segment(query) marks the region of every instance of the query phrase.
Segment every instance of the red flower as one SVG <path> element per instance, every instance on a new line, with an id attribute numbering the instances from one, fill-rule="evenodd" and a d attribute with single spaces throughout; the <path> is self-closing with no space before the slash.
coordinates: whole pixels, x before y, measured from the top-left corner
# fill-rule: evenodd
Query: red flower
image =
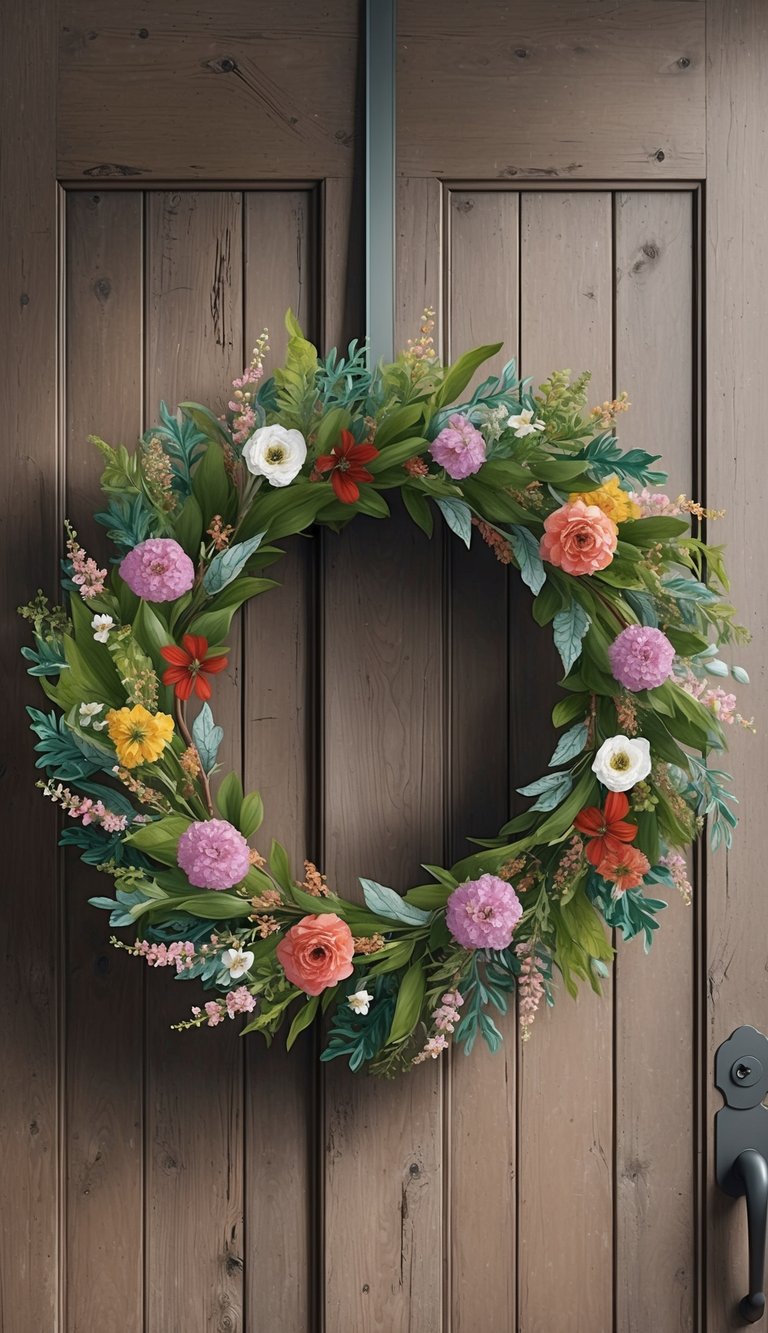
<path id="1" fill-rule="evenodd" d="M 208 656 L 208 641 L 205 637 L 186 634 L 183 637 L 183 647 L 173 645 L 161 648 L 162 657 L 171 664 L 163 673 L 162 680 L 165 685 L 173 685 L 176 696 L 182 700 L 188 700 L 193 692 L 202 700 L 208 700 L 211 696 L 211 687 L 205 678 L 205 674 L 216 674 L 226 668 L 228 659 L 225 655 Z"/>
<path id="2" fill-rule="evenodd" d="M 351 432 L 347 430 L 341 430 L 341 442 L 333 446 L 330 454 L 320 456 L 315 463 L 315 471 L 319 474 L 330 473 L 331 482 L 338 500 L 343 503 L 352 504 L 358 500 L 360 494 L 358 482 L 368 482 L 373 480 L 373 475 L 363 466 L 378 456 L 379 451 L 370 443 L 357 444 Z"/>
<path id="3" fill-rule="evenodd" d="M 623 820 L 629 809 L 629 800 L 624 792 L 609 792 L 602 812 L 598 807 L 588 807 L 581 811 L 574 821 L 575 828 L 589 839 L 585 850 L 587 858 L 592 865 L 599 868 L 599 863 L 611 853 L 618 853 L 622 851 L 622 844 L 632 842 L 637 834 L 637 825 Z"/>
<path id="4" fill-rule="evenodd" d="M 650 868 L 648 859 L 639 849 L 629 846 L 623 846 L 618 842 L 609 849 L 597 867 L 599 875 L 613 882 L 612 896 L 616 897 L 627 890 L 637 887 L 642 884 L 644 876 Z"/>

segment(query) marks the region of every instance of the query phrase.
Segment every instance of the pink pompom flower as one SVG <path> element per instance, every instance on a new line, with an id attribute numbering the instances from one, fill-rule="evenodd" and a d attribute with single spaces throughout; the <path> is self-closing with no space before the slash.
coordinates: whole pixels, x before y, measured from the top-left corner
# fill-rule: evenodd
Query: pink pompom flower
<path id="1" fill-rule="evenodd" d="M 610 646 L 609 656 L 613 677 L 627 689 L 634 692 L 655 688 L 663 684 L 671 674 L 675 649 L 665 634 L 657 628 L 631 624 L 621 632 Z"/>
<path id="2" fill-rule="evenodd" d="M 564 505 L 544 519 L 544 532 L 540 544 L 540 553 L 543 559 L 575 576 L 592 574 L 607 567 L 611 563 L 618 541 L 618 526 L 597 505 L 588 505 L 582 499 Z"/>
<path id="3" fill-rule="evenodd" d="M 453 413 L 449 418 L 447 426 L 443 428 L 431 444 L 429 451 L 436 463 L 443 468 L 452 479 L 461 480 L 479 471 L 486 458 L 486 444 L 482 435 L 465 416 L 459 413 Z"/>
<path id="4" fill-rule="evenodd" d="M 486 873 L 478 878 L 459 885 L 447 899 L 446 920 L 450 933 L 459 944 L 468 949 L 506 949 L 511 942 L 515 928 L 522 914 L 522 905 L 515 891 L 510 884 L 496 876 Z"/>
<path id="5" fill-rule="evenodd" d="M 195 577 L 194 564 L 176 540 L 169 538 L 151 538 L 138 545 L 125 556 L 120 565 L 120 576 L 135 594 L 146 601 L 158 603 L 176 600 L 192 588 Z"/>
<path id="6" fill-rule="evenodd" d="M 177 850 L 177 861 L 191 884 L 197 887 L 216 890 L 225 890 L 240 882 L 247 874 L 250 866 L 248 844 L 242 834 L 228 821 L 215 819 L 193 823 L 182 833 Z"/>

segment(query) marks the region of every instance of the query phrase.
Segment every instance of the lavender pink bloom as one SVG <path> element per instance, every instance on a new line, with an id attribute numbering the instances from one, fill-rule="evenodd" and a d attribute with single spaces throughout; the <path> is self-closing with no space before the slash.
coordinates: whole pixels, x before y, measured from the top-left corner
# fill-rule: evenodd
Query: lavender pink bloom
<path id="1" fill-rule="evenodd" d="M 675 651 L 673 646 L 665 634 L 657 628 L 639 625 L 630 625 L 619 634 L 609 649 L 609 658 L 614 678 L 627 689 L 634 692 L 655 688 L 663 684 L 671 674 Z"/>
<path id="2" fill-rule="evenodd" d="M 479 471 L 486 458 L 486 447 L 484 438 L 466 417 L 458 412 L 449 417 L 448 425 L 442 429 L 430 446 L 429 452 L 437 464 L 445 469 L 448 475 L 455 480 L 463 479 Z"/>
<path id="3" fill-rule="evenodd" d="M 157 603 L 175 600 L 190 590 L 194 584 L 195 574 L 193 562 L 176 541 L 170 538 L 150 538 L 137 546 L 126 555 L 120 565 L 120 576 L 135 594 L 146 601 Z"/>
<path id="4" fill-rule="evenodd" d="M 509 946 L 523 909 L 517 894 L 510 884 L 496 876 L 486 873 L 476 880 L 464 882 L 453 891 L 447 902 L 446 919 L 450 933 L 461 946 L 470 949 L 489 949 L 502 950 Z"/>
<path id="5" fill-rule="evenodd" d="M 249 869 L 249 853 L 247 841 L 234 826 L 225 820 L 213 819 L 191 824 L 180 837 L 177 852 L 177 861 L 191 884 L 197 887 L 216 890 L 224 890 L 232 887 L 245 877 Z"/>

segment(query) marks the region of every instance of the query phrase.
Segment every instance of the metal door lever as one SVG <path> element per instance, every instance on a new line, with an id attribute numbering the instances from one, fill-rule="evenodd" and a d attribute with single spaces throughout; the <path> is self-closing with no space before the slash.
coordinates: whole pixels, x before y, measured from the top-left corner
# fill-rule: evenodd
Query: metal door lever
<path id="1" fill-rule="evenodd" d="M 761 1104 L 768 1091 L 768 1038 L 752 1027 L 745 1026 L 736 1030 L 717 1050 L 715 1083 L 723 1094 L 726 1104 L 715 1116 L 716 1179 L 721 1189 L 733 1197 L 746 1196 L 748 1235 L 749 1291 L 739 1304 L 739 1312 L 745 1323 L 754 1323 L 762 1318 L 766 1306 L 765 1281 L 766 1237 L 768 1226 L 768 1110 Z"/>

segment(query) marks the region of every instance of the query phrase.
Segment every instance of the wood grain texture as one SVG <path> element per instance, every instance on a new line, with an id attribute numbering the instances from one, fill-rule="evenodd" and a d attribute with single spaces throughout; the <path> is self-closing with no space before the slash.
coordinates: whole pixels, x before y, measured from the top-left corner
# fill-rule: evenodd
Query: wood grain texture
<path id="1" fill-rule="evenodd" d="M 383 524 L 358 517 L 352 529 L 327 542 L 325 573 L 325 857 L 330 883 L 346 896 L 358 897 L 357 875 L 367 875 L 402 890 L 417 877 L 419 861 L 441 861 L 443 846 L 444 697 L 443 692 L 442 543 L 429 542 L 401 512 Z M 441 1254 L 441 1098 L 439 1074 L 430 1061 L 401 1082 L 378 1084 L 356 1077 L 338 1062 L 328 1066 L 325 1082 L 326 1170 L 325 1187 L 326 1327 L 366 1333 L 385 1328 L 397 1333 L 416 1327 L 426 1333 L 441 1330 L 442 1274 L 436 1256 Z"/>
<path id="2" fill-rule="evenodd" d="M 693 1018 L 694 914 L 672 890 L 657 895 L 670 901 L 648 957 L 639 938 L 619 948 L 614 977 L 616 1016 L 616 1273 L 617 1327 L 628 1333 L 641 1333 L 670 1324 L 681 1332 L 694 1329 L 694 1142 L 692 1136 L 695 1108 Z M 633 408 L 617 422 L 622 448 L 639 447 L 663 454 L 663 465 L 670 475 L 670 494 L 692 493 L 695 422 L 693 261 L 695 249 L 693 195 L 684 193 L 636 192 L 618 194 L 615 203 L 616 330 L 615 384 L 629 391 Z M 663 1021 L 649 1023 L 647 1005 L 637 1003 L 641 994 L 650 996 Z"/>
<path id="3" fill-rule="evenodd" d="M 44 0 L 34 7 L 12 6 L 4 16 L 0 117 L 4 186 L 0 198 L 4 275 L 0 288 L 0 319 L 6 350 L 0 361 L 0 393 L 4 414 L 4 493 L 9 513 L 0 534 L 1 657 L 5 695 L 0 787 L 4 803 L 2 938 L 0 1057 L 4 1074 L 0 1110 L 0 1195 L 5 1202 L 6 1220 L 0 1245 L 0 1326 L 26 1333 L 55 1327 L 59 1315 L 59 1175 L 58 1072 L 59 894 L 56 815 L 33 786 L 37 777 L 24 705 L 41 708 L 40 688 L 23 670 L 18 648 L 31 637 L 14 612 L 40 586 L 52 591 L 56 580 L 59 539 L 59 465 L 57 403 L 57 192 L 55 182 L 55 5 Z"/>
<path id="4" fill-rule="evenodd" d="M 245 1263 L 246 1329 L 311 1331 L 314 1246 L 311 1223 L 317 1138 L 313 1036 L 309 1032 L 286 1054 L 283 1033 L 269 1050 L 258 1036 L 246 1039 L 245 1179 L 246 1183 Z M 282 585 L 245 608 L 243 702 L 244 782 L 247 790 L 259 789 L 265 804 L 265 822 L 254 842 L 268 855 L 272 836 L 283 843 L 300 879 L 303 858 L 314 855 L 314 727 L 312 686 L 317 665 L 313 609 L 319 544 L 315 538 L 293 537 L 282 544 L 287 552 L 269 573 Z M 282 318 L 290 304 L 309 338 L 315 336 L 318 319 L 317 300 L 320 268 L 314 191 L 247 193 L 244 222 L 245 342 L 249 349 L 265 325 L 270 328 L 270 366 L 282 364 L 287 340 Z"/>
<path id="5" fill-rule="evenodd" d="M 768 290 L 762 277 L 767 240 L 768 184 L 765 173 L 765 63 L 768 56 L 768 10 L 756 0 L 733 6 L 718 0 L 708 0 L 708 151 L 710 162 L 706 212 L 707 388 L 707 486 L 710 503 L 727 509 L 726 518 L 709 531 L 714 540 L 727 542 L 733 597 L 754 637 L 750 647 L 733 650 L 733 660 L 742 661 L 751 674 L 751 688 L 740 692 L 743 712 L 756 715 L 762 730 L 768 702 L 768 594 L 764 570 L 762 535 L 767 495 L 763 452 L 754 425 L 763 415 L 765 330 L 768 325 Z M 715 1049 L 739 1024 L 752 1024 L 764 1031 L 768 1025 L 764 889 L 765 833 L 764 797 L 768 783 L 768 750 L 763 742 L 735 730 L 727 765 L 739 797 L 739 824 L 732 853 L 709 857 L 707 887 L 707 960 L 699 998 L 705 1018 L 704 1090 L 708 1095 L 707 1130 L 723 1100 L 711 1085 Z M 734 1304 L 744 1295 L 747 1263 L 744 1205 L 719 1194 L 714 1185 L 710 1139 L 706 1182 L 708 1213 L 706 1277 L 708 1297 L 706 1333 L 738 1327 Z"/>
<path id="6" fill-rule="evenodd" d="M 239 1333 L 242 1328 L 243 1264 L 243 1048 L 233 1024 L 184 1036 L 168 1031 L 170 1023 L 186 1015 L 192 996 L 169 977 L 152 974 L 148 979 L 146 1179 L 147 1224 L 147 1332 L 203 1325 L 216 1333 Z M 146 413 L 153 420 L 161 397 L 172 405 L 190 396 L 217 408 L 227 401 L 229 384 L 243 366 L 242 245 L 242 196 L 236 192 L 163 192 L 147 196 L 147 336 Z M 229 635 L 230 661 L 227 672 L 216 678 L 215 715 L 226 730 L 219 758 L 225 768 L 241 769 L 241 653 L 239 632 Z"/>
<path id="7" fill-rule="evenodd" d="M 104 877 L 69 854 L 66 859 L 67 931 L 64 962 L 67 976 L 66 1033 L 67 1317 L 66 1327 L 79 1330 L 109 1326 L 119 1308 L 125 1333 L 143 1330 L 143 973 L 141 963 L 109 947 L 105 915 L 87 904 L 88 897 L 105 893 Z M 105 563 L 109 553 L 105 530 L 91 518 L 103 497 L 99 489 L 100 457 L 86 437 L 93 432 L 131 447 L 142 430 L 143 231 L 141 195 L 118 192 L 111 195 L 80 193 L 68 195 L 66 221 L 66 510 L 86 547 Z M 116 1202 L 119 1198 L 119 1225 L 115 1225 Z"/>
<path id="8" fill-rule="evenodd" d="M 559 985 L 555 1010 L 537 1016 L 534 1037 L 521 1053 L 519 1114 L 520 1264 L 520 1322 L 526 1333 L 547 1333 L 563 1324 L 578 1333 L 610 1328 L 612 1319 L 612 1002 L 610 982 L 602 999 L 583 989 L 574 1003 Z M 554 368 L 593 369 L 592 393 L 598 402 L 611 394 L 612 368 L 611 198 L 607 192 L 524 194 L 521 204 L 521 354 L 523 371 L 537 383 Z M 521 650 L 514 655 L 513 762 L 524 766 L 526 780 L 545 770 L 551 739 L 543 722 L 552 701 L 556 669 L 549 674 L 540 654 L 530 652 L 530 640 L 517 635 Z"/>
<path id="9" fill-rule="evenodd" d="M 459 1049 L 451 1054 L 446 1111 L 450 1177 L 450 1304 L 453 1333 L 504 1333 L 513 1327 L 517 1283 L 516 1190 L 516 1020 L 514 1003 L 510 1013 L 497 1021 L 506 1043 L 495 1056 L 479 1041 L 469 1060 Z M 451 624 L 450 693 L 449 863 L 471 852 L 466 836 L 493 837 L 509 816 L 508 765 L 509 730 L 508 623 L 509 574 L 475 532 L 469 553 L 453 540 L 449 545 L 449 600 Z M 447 353 L 452 358 L 471 346 L 504 338 L 505 348 L 474 377 L 479 381 L 516 352 L 519 310 L 519 194 L 479 192 L 453 193 L 450 199 L 450 230 Z"/>
<path id="10" fill-rule="evenodd" d="M 636 0 L 630 5 L 613 6 L 600 0 L 519 0 L 514 5 L 487 0 L 469 5 L 459 0 L 428 0 L 398 6 L 398 168 L 405 176 L 435 176 L 451 179 L 650 179 L 702 177 L 705 167 L 704 39 L 705 5 L 684 0 Z"/>
<path id="11" fill-rule="evenodd" d="M 228 0 L 207 12 L 186 0 L 178 0 L 161 12 L 151 0 L 66 0 L 60 8 L 58 173 L 62 179 L 206 180 L 315 179 L 352 175 L 355 108 L 358 8 L 354 0 L 337 0 L 323 9 L 306 0 L 287 5 L 245 6 L 241 0 Z"/>

